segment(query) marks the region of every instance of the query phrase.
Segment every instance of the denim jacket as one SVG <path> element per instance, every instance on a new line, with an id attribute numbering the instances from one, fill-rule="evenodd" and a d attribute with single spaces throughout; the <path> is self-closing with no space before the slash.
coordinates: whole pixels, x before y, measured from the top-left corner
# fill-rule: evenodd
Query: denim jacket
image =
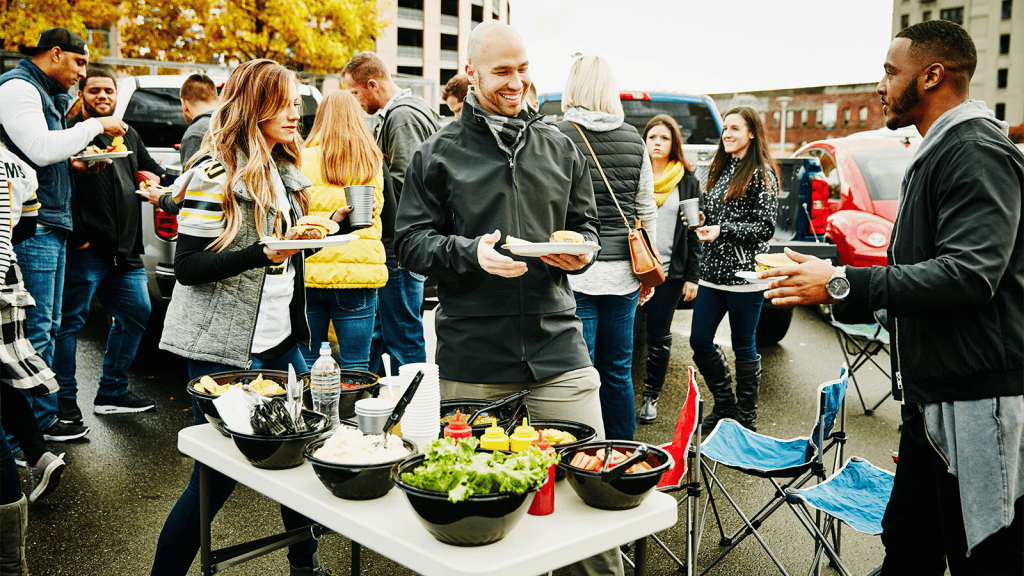
<path id="1" fill-rule="evenodd" d="M 5 128 L 0 124 L 0 138 L 7 147 L 36 171 L 38 180 L 37 194 L 42 206 L 39 212 L 38 222 L 46 226 L 70 231 L 72 227 L 72 205 L 73 183 L 70 172 L 70 160 L 66 160 L 46 166 L 37 166 L 21 151 L 9 137 Z M 72 98 L 62 87 L 44 73 L 29 59 L 22 59 L 16 67 L 0 76 L 0 85 L 12 79 L 20 79 L 28 82 L 36 88 L 40 93 L 44 114 L 49 130 L 55 131 L 67 129 L 64 113 Z"/>

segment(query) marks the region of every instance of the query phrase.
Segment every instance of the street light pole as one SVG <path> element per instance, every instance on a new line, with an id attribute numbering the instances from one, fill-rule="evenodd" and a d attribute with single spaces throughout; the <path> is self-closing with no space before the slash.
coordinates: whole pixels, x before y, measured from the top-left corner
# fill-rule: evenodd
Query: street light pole
<path id="1" fill-rule="evenodd" d="M 785 155 L 786 136 L 787 118 L 787 110 L 788 104 L 792 101 L 792 97 L 786 96 L 777 97 L 777 101 L 781 104 L 781 121 L 780 144 L 780 157 Z"/>

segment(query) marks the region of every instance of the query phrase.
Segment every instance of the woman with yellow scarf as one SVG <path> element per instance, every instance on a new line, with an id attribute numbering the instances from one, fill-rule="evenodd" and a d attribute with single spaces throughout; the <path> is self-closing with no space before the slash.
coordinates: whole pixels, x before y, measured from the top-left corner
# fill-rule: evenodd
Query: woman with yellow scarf
<path id="1" fill-rule="evenodd" d="M 664 384 L 671 353 L 672 336 L 670 330 L 674 314 L 680 298 L 690 302 L 696 297 L 699 275 L 700 246 L 695 232 L 687 224 L 695 226 L 700 223 L 687 223 L 682 216 L 681 200 L 700 197 L 699 183 L 693 172 L 693 168 L 682 152 L 682 138 L 676 121 L 669 115 L 658 115 L 650 120 L 644 130 L 643 136 L 652 165 L 658 225 L 655 242 L 665 269 L 667 280 L 640 309 L 647 316 L 646 329 L 648 356 L 642 403 L 638 419 L 642 423 L 653 423 L 657 417 L 657 402 Z"/>

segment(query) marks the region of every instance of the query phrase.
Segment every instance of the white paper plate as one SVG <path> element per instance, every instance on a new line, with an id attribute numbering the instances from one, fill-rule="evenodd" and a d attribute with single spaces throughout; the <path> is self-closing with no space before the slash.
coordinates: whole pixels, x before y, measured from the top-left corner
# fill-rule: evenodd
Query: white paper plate
<path id="1" fill-rule="evenodd" d="M 284 250 L 307 249 L 342 246 L 359 237 L 354 234 L 343 234 L 341 235 L 329 236 L 323 239 L 315 240 L 272 240 L 261 242 L 272 250 Z"/>
<path id="2" fill-rule="evenodd" d="M 600 250 L 600 246 L 592 242 L 578 243 L 556 242 L 544 242 L 542 243 L 510 244 L 503 244 L 502 248 L 509 250 L 513 254 L 530 257 L 538 257 L 548 255 L 560 254 L 583 255 L 592 253 Z"/>
<path id="3" fill-rule="evenodd" d="M 756 272 L 748 271 L 737 271 L 735 275 L 751 283 L 758 284 L 767 284 L 773 281 L 786 279 L 784 277 L 771 277 L 763 279 L 757 278 Z"/>
<path id="4" fill-rule="evenodd" d="M 133 153 L 130 149 L 129 151 L 117 152 L 110 152 L 97 154 L 73 156 L 73 159 L 77 159 L 89 162 L 93 161 L 108 160 L 120 158 L 124 158 Z"/>

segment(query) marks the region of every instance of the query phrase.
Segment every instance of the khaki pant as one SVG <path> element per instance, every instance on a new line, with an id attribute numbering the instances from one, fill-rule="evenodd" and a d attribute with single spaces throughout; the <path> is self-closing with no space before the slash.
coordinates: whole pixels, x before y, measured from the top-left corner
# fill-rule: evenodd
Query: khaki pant
<path id="1" fill-rule="evenodd" d="M 525 400 L 532 418 L 569 420 L 586 424 L 593 427 L 601 440 L 605 437 L 599 396 L 600 378 L 596 368 L 586 367 L 554 376 L 536 383 L 519 383 L 487 384 L 469 383 L 441 379 L 440 386 L 442 399 L 468 398 L 496 400 L 524 389 L 529 389 L 530 393 Z M 625 570 L 617 547 L 570 565 L 570 572 L 575 576 L 622 575 Z"/>

